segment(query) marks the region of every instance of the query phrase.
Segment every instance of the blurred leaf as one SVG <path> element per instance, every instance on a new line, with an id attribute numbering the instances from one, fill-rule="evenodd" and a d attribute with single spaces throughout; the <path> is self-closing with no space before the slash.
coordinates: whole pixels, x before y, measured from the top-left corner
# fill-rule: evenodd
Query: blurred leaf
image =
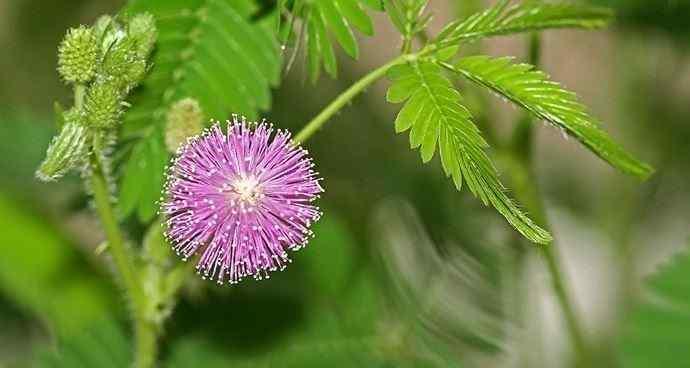
<path id="1" fill-rule="evenodd" d="M 338 296 L 349 286 L 349 282 L 353 275 L 355 251 L 355 242 L 351 235 L 333 212 L 325 210 L 329 215 L 323 218 L 313 226 L 313 230 L 316 235 L 310 242 L 308 247 L 297 255 L 299 263 L 304 265 L 307 275 L 319 293 L 329 298 Z"/>
<path id="2" fill-rule="evenodd" d="M 448 349 L 456 352 L 455 356 L 461 356 L 465 353 L 476 352 L 491 354 L 501 350 L 504 344 L 504 330 L 506 323 L 501 295 L 502 287 L 495 270 L 490 269 L 496 260 L 493 256 L 483 260 L 467 253 L 456 244 L 447 245 L 442 252 L 433 242 L 414 208 L 405 201 L 388 200 L 376 210 L 374 226 L 382 230 L 375 235 L 391 287 L 386 289 L 395 302 L 393 309 L 407 322 L 407 329 L 416 328 L 415 334 L 426 341 L 432 351 L 441 356 L 448 354 Z M 482 248 L 487 256 L 492 254 L 490 249 Z"/>
<path id="3" fill-rule="evenodd" d="M 405 42 L 409 42 L 417 34 L 424 30 L 431 18 L 431 14 L 423 15 L 429 0 L 385 0 L 385 8 L 393 24 L 402 35 Z"/>
<path id="4" fill-rule="evenodd" d="M 319 77 L 322 59 L 325 70 L 334 78 L 337 74 L 337 68 L 332 43 L 328 36 L 329 32 L 333 34 L 338 42 L 348 55 L 357 60 L 359 53 L 359 47 L 353 31 L 353 27 L 366 35 L 373 35 L 373 24 L 369 16 L 363 8 L 361 4 L 376 5 L 372 1 L 356 0 L 318 0 L 314 1 L 296 0 L 292 2 L 281 1 L 281 11 L 289 15 L 282 25 L 281 33 L 283 43 L 287 43 L 294 35 L 298 46 L 303 41 L 307 47 L 306 56 L 310 78 L 315 82 Z M 298 19 L 302 20 L 298 30 L 296 25 Z M 291 57 L 291 61 L 296 57 L 297 49 Z M 375 9 L 381 9 L 377 5 Z"/>
<path id="5" fill-rule="evenodd" d="M 624 329 L 624 333 L 619 346 L 623 366 L 631 368 L 664 367 L 690 367 L 690 361 L 688 351 L 690 344 L 690 280 L 690 249 L 686 248 L 683 253 L 675 257 L 648 280 L 647 285 L 650 293 L 646 299 L 639 302 L 632 310 Z"/>
<path id="6" fill-rule="evenodd" d="M 69 335 L 79 331 L 84 327 L 110 313 L 117 307 L 113 302 L 112 286 L 106 282 L 97 271 L 93 270 L 65 240 L 36 214 L 26 212 L 0 194 L 0 225 L 4 229 L 0 234 L 0 243 L 3 247 L 3 255 L 0 259 L 0 289 L 10 299 L 39 316 L 60 335 Z"/>
<path id="7" fill-rule="evenodd" d="M 238 299 L 228 303 L 234 307 L 233 313 L 252 313 L 260 322 L 249 316 L 224 318 L 224 323 L 232 318 L 234 327 L 230 333 L 227 327 L 222 328 L 224 341 L 220 344 L 204 329 L 198 330 L 198 335 L 185 333 L 183 338 L 174 343 L 167 361 L 169 367 L 203 366 L 208 367 L 323 367 L 329 365 L 339 367 L 384 366 L 389 359 L 380 353 L 379 321 L 383 315 L 380 290 L 365 263 L 357 262 L 356 244 L 352 235 L 334 211 L 328 210 L 326 215 L 314 227 L 315 237 L 305 249 L 295 255 L 293 265 L 284 273 L 261 283 L 234 290 Z M 246 346 L 240 345 L 255 337 L 248 337 L 246 331 L 248 327 L 252 332 L 261 327 L 258 337 L 261 342 L 250 343 Z M 285 299 L 301 293 L 302 297 L 292 301 L 300 304 L 290 306 Z M 287 276 L 300 276 L 285 284 L 278 284 Z M 232 343 L 236 339 L 241 339 L 243 343 Z M 282 322 L 285 329 L 277 328 Z"/>
<path id="8" fill-rule="evenodd" d="M 33 195 L 36 190 L 31 190 L 42 184 L 34 179 L 34 172 L 45 155 L 45 150 L 56 130 L 52 124 L 44 118 L 38 117 L 31 113 L 4 108 L 0 108 L 0 137 L 11 137 L 11 139 L 5 139 L 0 146 L 0 157 L 4 158 L 0 163 L 0 171 L 2 175 L 0 179 L 0 187 L 6 190 L 10 190 L 23 199 L 36 199 Z"/>
<path id="9" fill-rule="evenodd" d="M 277 43 L 272 34 L 270 24 L 251 22 L 250 18 L 257 8 L 253 1 L 246 0 L 132 0 L 126 10 L 130 13 L 149 12 L 155 16 L 159 33 L 156 51 L 152 60 L 153 68 L 133 97 L 132 107 L 124 116 L 123 137 L 138 139 L 131 156 L 124 164 L 120 211 L 126 216 L 136 210 L 140 220 L 147 222 L 155 216 L 156 201 L 159 197 L 165 173 L 161 169 L 161 164 L 167 162 L 168 154 L 159 144 L 166 113 L 171 104 L 183 98 L 191 97 L 199 101 L 206 118 L 222 120 L 229 118 L 232 112 L 256 119 L 259 110 L 267 110 L 271 104 L 271 88 L 280 82 L 280 58 Z"/>
<path id="10" fill-rule="evenodd" d="M 461 103 L 461 96 L 435 63 L 421 61 L 395 66 L 389 71 L 389 76 L 393 83 L 388 90 L 387 97 L 388 102 L 398 103 L 406 101 L 404 106 L 398 114 L 395 123 L 396 132 L 410 131 L 410 146 L 414 149 L 419 147 L 423 163 L 432 159 L 438 146 L 443 169 L 446 175 L 452 178 L 457 190 L 461 190 L 464 179 L 471 192 L 486 205 L 491 204 L 515 229 L 532 242 L 543 244 L 551 240 L 550 234 L 534 223 L 506 193 L 506 189 L 499 180 L 497 172 L 485 150 L 488 145 L 473 122 L 470 112 Z"/>
<path id="11" fill-rule="evenodd" d="M 165 169 L 168 159 L 168 154 L 160 131 L 154 131 L 147 139 L 143 139 L 135 145 L 124 169 L 122 182 L 120 190 L 119 207 L 121 214 L 126 215 L 136 210 L 139 219 L 144 222 L 153 218 L 158 210 L 158 201 L 164 181 Z"/>
<path id="12" fill-rule="evenodd" d="M 36 368 L 68 368 L 79 367 L 120 368 L 130 366 L 130 343 L 125 336 L 121 328 L 113 321 L 103 320 L 81 330 L 79 334 L 60 340 L 56 351 L 47 349 L 39 352 L 35 361 L 32 366 Z"/>
<path id="13" fill-rule="evenodd" d="M 616 23 L 632 28 L 639 29 L 645 33 L 650 34 L 656 34 L 660 30 L 666 33 L 667 36 L 678 42 L 678 46 L 687 48 L 690 40 L 690 22 L 687 21 L 687 15 L 690 14 L 690 2 L 684 0 L 662 1 L 636 0 L 589 0 L 588 2 L 598 5 L 611 7 L 616 10 Z"/>
<path id="14" fill-rule="evenodd" d="M 588 29 L 605 27 L 613 16 L 611 10 L 607 8 L 564 3 L 560 4 L 551 4 L 538 1 L 526 1 L 510 6 L 510 0 L 499 0 L 496 5 L 481 12 L 475 14 L 464 20 L 458 20 L 448 24 L 437 37 L 435 41 L 444 44 L 455 43 L 459 41 L 476 39 L 486 37 L 555 28 L 583 28 Z"/>
<path id="15" fill-rule="evenodd" d="M 585 107 L 578 101 L 575 94 L 562 88 L 558 83 L 551 81 L 547 75 L 528 64 L 516 64 L 511 57 L 494 58 L 480 55 L 463 58 L 454 65 L 446 65 L 451 69 L 463 75 L 472 81 L 495 92 L 529 111 L 539 118 L 543 119 L 566 131 L 604 160 L 623 172 L 643 179 L 648 177 L 652 171 L 651 167 L 637 160 L 612 140 L 600 127 L 600 123 L 588 114 Z"/>

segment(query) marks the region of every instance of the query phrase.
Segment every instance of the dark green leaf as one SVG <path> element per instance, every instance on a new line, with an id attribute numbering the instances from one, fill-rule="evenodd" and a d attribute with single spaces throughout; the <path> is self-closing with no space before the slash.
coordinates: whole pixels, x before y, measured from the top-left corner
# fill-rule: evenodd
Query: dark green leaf
<path id="1" fill-rule="evenodd" d="M 46 350 L 40 352 L 36 360 L 32 366 L 39 368 L 63 368 L 84 367 L 117 368 L 130 366 L 131 362 L 130 344 L 120 327 L 114 321 L 103 320 L 81 330 L 80 334 L 68 337 L 60 340 L 56 351 Z"/>

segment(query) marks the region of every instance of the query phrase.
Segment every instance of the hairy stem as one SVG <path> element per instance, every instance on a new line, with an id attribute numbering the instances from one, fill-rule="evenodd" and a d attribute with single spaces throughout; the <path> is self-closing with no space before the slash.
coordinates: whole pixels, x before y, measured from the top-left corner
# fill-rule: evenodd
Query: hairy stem
<path id="1" fill-rule="evenodd" d="M 513 136 L 512 153 L 514 162 L 513 177 L 513 187 L 516 198 L 528 211 L 536 222 L 544 226 L 548 225 L 544 205 L 539 192 L 536 176 L 533 167 L 532 143 L 533 139 L 533 125 L 532 119 L 529 115 L 522 118 L 515 129 Z M 568 293 L 558 259 L 554 242 L 543 246 L 539 246 L 538 250 L 546 265 L 551 278 L 552 288 L 565 319 L 567 331 L 575 352 L 578 364 L 583 364 L 586 360 L 587 351 L 585 339 L 572 300 Z M 529 62 L 535 65 L 539 63 L 540 53 L 540 40 L 538 34 L 533 34 L 530 39 L 529 50 Z"/>
<path id="2" fill-rule="evenodd" d="M 415 57 L 411 55 L 401 55 L 367 74 L 356 82 L 341 94 L 327 106 L 315 117 L 309 122 L 303 128 L 293 139 L 297 142 L 304 142 L 309 138 L 319 129 L 336 113 L 355 97 L 376 81 L 385 75 L 390 68 L 407 60 Z"/>
<path id="3" fill-rule="evenodd" d="M 136 343 L 135 360 L 134 368 L 148 368 L 154 365 L 156 354 L 156 348 L 157 328 L 148 319 L 146 315 L 146 298 L 138 278 L 133 257 L 130 250 L 125 243 L 113 210 L 107 181 L 101 164 L 98 158 L 98 152 L 91 154 L 91 174 L 87 181 L 91 189 L 99 218 L 105 231 L 109 250 L 113 258 L 117 274 L 121 277 L 126 296 L 132 304 L 131 309 L 134 314 L 134 330 Z M 75 107 L 82 108 L 85 92 L 85 86 L 78 84 L 75 88 Z"/>
<path id="4" fill-rule="evenodd" d="M 152 367 L 156 356 L 156 348 L 157 328 L 146 318 L 146 300 L 137 276 L 132 255 L 124 242 L 111 205 L 108 187 L 100 167 L 96 160 L 92 160 L 92 168 L 93 172 L 89 180 L 100 219 L 105 229 L 109 250 L 113 258 L 117 272 L 122 280 L 126 295 L 132 304 L 132 311 L 134 315 L 134 329 L 136 345 L 134 367 L 141 368 L 147 368 Z"/>

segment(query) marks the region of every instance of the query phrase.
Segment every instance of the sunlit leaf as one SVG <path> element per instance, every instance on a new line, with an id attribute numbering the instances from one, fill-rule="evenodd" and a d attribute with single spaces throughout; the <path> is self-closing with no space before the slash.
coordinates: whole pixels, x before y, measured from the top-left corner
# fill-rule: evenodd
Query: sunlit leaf
<path id="1" fill-rule="evenodd" d="M 580 28 L 589 29 L 603 27 L 609 22 L 613 15 L 610 9 L 569 3 L 547 3 L 540 1 L 526 1 L 512 5 L 510 0 L 499 0 L 494 6 L 471 16 L 464 20 L 459 20 L 449 23 L 436 38 L 435 42 L 446 44 L 492 36 L 503 35 L 554 28 Z"/>
<path id="2" fill-rule="evenodd" d="M 438 148 L 443 169 L 446 175 L 452 178 L 457 189 L 461 191 L 463 179 L 471 192 L 486 205 L 492 205 L 513 227 L 530 240 L 536 243 L 548 243 L 551 239 L 550 234 L 535 224 L 506 193 L 506 189 L 499 180 L 496 170 L 486 152 L 488 145 L 473 122 L 470 112 L 461 104 L 461 96 L 442 72 L 440 67 L 430 62 L 415 62 L 407 64 L 399 65 L 390 70 L 389 76 L 393 83 L 387 93 L 388 101 L 396 103 L 406 101 L 395 121 L 396 132 L 410 131 L 410 146 L 414 149 L 419 148 L 423 162 L 429 162 Z"/>
<path id="3" fill-rule="evenodd" d="M 490 89 L 531 112 L 539 118 L 543 119 L 564 130 L 604 160 L 621 171 L 644 179 L 652 173 L 651 167 L 634 158 L 611 139 L 605 131 L 601 129 L 598 121 L 590 116 L 575 94 L 562 88 L 558 83 L 551 81 L 547 74 L 535 69 L 532 65 L 513 63 L 511 57 L 495 58 L 484 56 L 475 56 L 462 59 L 453 65 L 448 65 L 449 69 L 454 70 L 480 85 Z"/>

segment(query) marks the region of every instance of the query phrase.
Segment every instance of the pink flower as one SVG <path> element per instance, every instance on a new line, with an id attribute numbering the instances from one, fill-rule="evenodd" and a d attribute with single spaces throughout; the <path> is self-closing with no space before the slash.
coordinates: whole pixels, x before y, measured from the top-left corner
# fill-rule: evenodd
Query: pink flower
<path id="1" fill-rule="evenodd" d="M 248 123 L 243 119 L 241 123 L 236 118 L 227 124 L 227 133 L 223 133 L 218 122 L 180 148 L 172 164 L 165 188 L 166 197 L 162 205 L 162 212 L 166 217 L 166 237 L 173 244 L 173 248 L 184 260 L 196 253 L 201 253 L 196 269 L 204 278 L 217 279 L 218 283 L 228 280 L 231 284 L 239 282 L 245 277 L 252 276 L 256 279 L 268 278 L 270 271 L 283 270 L 290 261 L 287 250 L 297 250 L 305 246 L 313 234 L 309 227 L 323 215 L 317 206 L 311 204 L 323 190 L 307 151 L 291 140 L 289 132 L 275 128 L 265 123 Z"/>

